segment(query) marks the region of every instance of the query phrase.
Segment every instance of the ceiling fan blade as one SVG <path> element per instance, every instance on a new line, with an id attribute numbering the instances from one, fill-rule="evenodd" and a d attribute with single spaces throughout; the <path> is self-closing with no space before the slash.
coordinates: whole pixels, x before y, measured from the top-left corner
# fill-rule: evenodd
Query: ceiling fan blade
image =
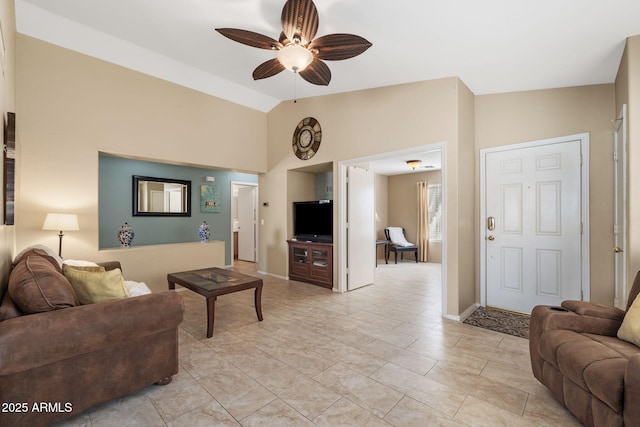
<path id="1" fill-rule="evenodd" d="M 284 32 L 281 32 L 279 39 L 279 42 L 284 46 L 286 46 L 292 42 L 287 38 L 287 37 Z"/>
<path id="2" fill-rule="evenodd" d="M 284 5 L 281 16 L 281 20 L 283 31 L 286 37 L 293 42 L 295 37 L 301 38 L 302 43 L 306 45 L 315 37 L 319 23 L 318 13 L 315 5 L 312 0 L 288 0 Z"/>
<path id="3" fill-rule="evenodd" d="M 320 37 L 312 42 L 309 46 L 310 50 L 315 53 L 316 57 L 323 60 L 342 60 L 351 58 L 361 54 L 373 45 L 362 37 L 350 34 L 331 34 Z"/>
<path id="4" fill-rule="evenodd" d="M 261 34 L 246 30 L 229 28 L 215 28 L 219 33 L 228 38 L 239 43 L 258 48 L 270 50 L 276 50 L 283 47 L 280 42 L 270 37 Z"/>
<path id="5" fill-rule="evenodd" d="M 324 62 L 319 59 L 315 58 L 305 69 L 299 72 L 300 76 L 308 82 L 317 85 L 322 85 L 324 86 L 329 85 L 331 78 L 331 72 L 328 66 Z"/>
<path id="6" fill-rule="evenodd" d="M 279 73 L 286 68 L 279 62 L 277 58 L 273 58 L 261 64 L 254 70 L 253 75 L 254 80 L 257 80 L 266 78 L 271 77 Z"/>

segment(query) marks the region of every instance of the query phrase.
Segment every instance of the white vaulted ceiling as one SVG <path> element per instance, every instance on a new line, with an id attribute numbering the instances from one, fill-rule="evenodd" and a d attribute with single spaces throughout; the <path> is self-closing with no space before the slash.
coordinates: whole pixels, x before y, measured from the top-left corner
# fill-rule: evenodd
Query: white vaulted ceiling
<path id="1" fill-rule="evenodd" d="M 605 83 L 614 82 L 626 37 L 640 34 L 640 0 L 542 0 L 534 1 L 494 0 L 457 0 L 445 1 L 423 0 L 315 0 L 319 15 L 318 36 L 341 32 L 357 34 L 369 40 L 374 45 L 360 56 L 348 60 L 328 62 L 333 76 L 329 87 L 314 86 L 286 71 L 274 77 L 258 81 L 252 80 L 252 72 L 257 65 L 273 57 L 275 53 L 238 44 L 218 34 L 214 28 L 229 27 L 251 30 L 277 39 L 280 33 L 280 15 L 284 0 L 16 0 L 16 15 L 18 32 L 263 111 L 268 111 L 283 100 L 343 92 L 455 76 L 460 77 L 474 94 L 486 94 Z"/>

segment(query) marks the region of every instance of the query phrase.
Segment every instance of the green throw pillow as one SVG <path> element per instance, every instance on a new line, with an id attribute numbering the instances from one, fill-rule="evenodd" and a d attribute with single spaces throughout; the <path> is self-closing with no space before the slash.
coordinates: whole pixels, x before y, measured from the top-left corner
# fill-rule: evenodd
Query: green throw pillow
<path id="1" fill-rule="evenodd" d="M 120 269 L 116 269 L 100 272 L 82 270 L 74 268 L 66 268 L 65 275 L 70 282 L 78 298 L 80 304 L 91 304 L 129 297 L 126 289 L 125 282 L 122 276 Z"/>
<path id="2" fill-rule="evenodd" d="M 640 297 L 636 297 L 633 303 L 630 307 L 625 316 L 621 326 L 618 331 L 617 336 L 621 339 L 640 346 Z"/>

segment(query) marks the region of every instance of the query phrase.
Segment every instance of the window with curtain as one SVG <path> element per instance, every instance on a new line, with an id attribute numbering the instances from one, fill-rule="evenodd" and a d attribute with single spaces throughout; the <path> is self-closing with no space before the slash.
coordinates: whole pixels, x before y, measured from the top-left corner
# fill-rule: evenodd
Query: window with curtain
<path id="1" fill-rule="evenodd" d="M 428 187 L 428 216 L 429 240 L 434 241 L 442 241 L 441 218 L 442 190 L 441 184 L 430 184 Z"/>

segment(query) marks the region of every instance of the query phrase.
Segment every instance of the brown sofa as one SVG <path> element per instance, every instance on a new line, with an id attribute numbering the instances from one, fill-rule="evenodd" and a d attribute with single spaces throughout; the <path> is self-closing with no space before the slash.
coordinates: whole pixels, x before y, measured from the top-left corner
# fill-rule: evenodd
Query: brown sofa
<path id="1" fill-rule="evenodd" d="M 562 307 L 536 306 L 531 314 L 530 327 L 530 354 L 534 376 L 551 391 L 554 396 L 585 425 L 599 427 L 640 426 L 640 347 L 617 338 L 617 333 L 627 312 L 617 308 L 583 301 L 563 301 Z M 629 295 L 627 311 L 640 291 L 640 275 L 639 271 Z"/>
<path id="2" fill-rule="evenodd" d="M 60 277 L 62 271 L 47 254 L 34 250 L 27 256 L 29 263 L 15 263 L 9 282 L 19 275 L 16 271 L 21 267 L 36 281 L 34 289 L 41 294 L 29 298 L 44 297 L 43 312 L 23 315 L 21 307 L 31 310 L 26 303 L 13 301 L 12 295 L 24 298 L 16 288 L 1 289 L 0 324 L 0 407 L 0 426 L 44 426 L 78 414 L 90 408 L 155 383 L 167 384 L 178 371 L 178 325 L 182 322 L 184 309 L 181 297 L 170 291 L 78 306 L 64 284 L 57 290 L 51 282 L 63 283 Z M 107 269 L 119 268 L 119 262 L 105 264 Z"/>

